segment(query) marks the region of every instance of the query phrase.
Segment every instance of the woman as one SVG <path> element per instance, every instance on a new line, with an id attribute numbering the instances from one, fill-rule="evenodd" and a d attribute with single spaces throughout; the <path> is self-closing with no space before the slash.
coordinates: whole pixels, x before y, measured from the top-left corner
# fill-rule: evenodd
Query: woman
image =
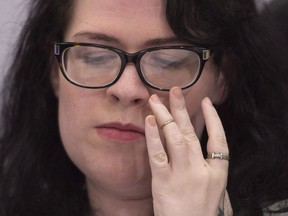
<path id="1" fill-rule="evenodd" d="M 278 49 L 273 55 L 267 51 L 267 44 L 282 38 L 277 35 L 267 35 L 270 31 L 264 21 L 258 17 L 253 2 L 230 1 L 115 1 L 93 0 L 77 1 L 59 0 L 55 1 L 33 0 L 29 16 L 20 38 L 15 58 L 6 79 L 3 97 L 3 128 L 1 136 L 0 215 L 131 215 L 221 215 L 228 174 L 227 189 L 231 199 L 234 215 L 262 215 L 266 212 L 287 211 L 279 205 L 288 197 L 286 179 L 287 127 L 287 76 L 284 72 L 288 67 L 282 56 L 287 51 Z M 210 102 L 217 107 L 222 123 Z M 226 140 L 222 124 L 226 133 Z"/>

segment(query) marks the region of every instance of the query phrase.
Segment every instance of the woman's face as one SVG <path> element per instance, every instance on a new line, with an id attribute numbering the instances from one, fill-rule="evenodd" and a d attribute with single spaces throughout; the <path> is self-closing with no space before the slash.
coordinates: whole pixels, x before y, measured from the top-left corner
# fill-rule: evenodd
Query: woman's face
<path id="1" fill-rule="evenodd" d="M 128 63 L 121 77 L 117 83 L 107 88 L 99 89 L 88 89 L 77 87 L 66 81 L 60 72 L 55 79 L 55 90 L 59 100 L 59 122 L 61 137 L 65 148 L 70 158 L 86 176 L 88 187 L 127 197 L 139 198 L 151 195 L 151 178 L 144 131 L 144 118 L 151 113 L 148 103 L 149 97 L 156 92 L 167 106 L 169 102 L 168 93 L 150 89 L 143 84 L 136 71 L 135 65 Z M 65 41 L 94 43 L 107 45 L 121 49 L 131 53 L 153 46 L 175 45 L 182 44 L 174 41 L 173 43 L 166 39 L 176 38 L 169 26 L 165 17 L 165 3 L 161 0 L 80 0 L 76 0 L 72 19 L 64 36 Z M 223 82 L 210 59 L 206 64 L 201 77 L 195 85 L 184 91 L 188 111 L 192 122 L 198 135 L 200 137 L 204 127 L 202 113 L 200 107 L 200 101 L 207 96 L 215 103 L 220 102 L 223 86 Z"/>

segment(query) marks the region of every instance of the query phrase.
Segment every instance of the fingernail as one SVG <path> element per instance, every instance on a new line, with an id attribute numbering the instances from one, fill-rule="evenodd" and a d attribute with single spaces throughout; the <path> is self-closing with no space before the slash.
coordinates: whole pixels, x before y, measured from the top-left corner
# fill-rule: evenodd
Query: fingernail
<path id="1" fill-rule="evenodd" d="M 171 89 L 174 96 L 175 95 L 177 98 L 181 99 L 183 97 L 181 88 L 179 87 L 175 87 Z"/>
<path id="2" fill-rule="evenodd" d="M 213 106 L 211 100 L 207 97 L 203 99 L 204 103 L 209 104 L 207 105 Z"/>
<path id="3" fill-rule="evenodd" d="M 156 125 L 156 120 L 154 116 L 152 115 L 148 116 L 147 115 L 147 120 L 150 126 L 155 127 Z"/>
<path id="4" fill-rule="evenodd" d="M 151 100 L 155 103 L 156 103 L 160 104 L 161 102 L 159 98 L 156 94 L 155 94 L 151 96 Z"/>

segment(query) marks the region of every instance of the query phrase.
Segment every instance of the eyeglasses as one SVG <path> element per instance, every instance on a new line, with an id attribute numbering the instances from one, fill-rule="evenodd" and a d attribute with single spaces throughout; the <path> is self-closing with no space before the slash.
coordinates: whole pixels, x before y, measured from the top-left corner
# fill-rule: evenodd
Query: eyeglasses
<path id="1" fill-rule="evenodd" d="M 178 86 L 185 89 L 196 83 L 200 76 L 204 66 L 205 62 L 209 59 L 211 51 L 209 49 L 189 46 L 167 46 L 150 48 L 134 53 L 129 53 L 109 46 L 87 43 L 82 43 L 66 42 L 64 43 L 55 43 L 54 48 L 54 53 L 59 63 L 62 74 L 71 83 L 80 87 L 87 88 L 104 88 L 115 84 L 119 79 L 128 63 L 134 63 L 138 74 L 144 84 L 154 89 L 164 91 L 168 91 L 174 86 Z"/>

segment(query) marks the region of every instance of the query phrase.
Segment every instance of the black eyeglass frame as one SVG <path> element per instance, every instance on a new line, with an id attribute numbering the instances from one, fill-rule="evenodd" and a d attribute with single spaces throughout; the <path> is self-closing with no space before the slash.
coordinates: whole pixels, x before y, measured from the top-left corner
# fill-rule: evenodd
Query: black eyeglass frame
<path id="1" fill-rule="evenodd" d="M 138 74 L 143 83 L 147 86 L 154 89 L 162 91 L 168 91 L 171 89 L 161 88 L 154 85 L 147 81 L 142 73 L 140 65 L 140 61 L 143 55 L 147 52 L 158 50 L 171 49 L 180 49 L 192 51 L 198 55 L 200 60 L 200 64 L 197 76 L 192 82 L 180 88 L 183 90 L 190 87 L 196 83 L 201 75 L 206 61 L 208 60 L 211 55 L 212 51 L 206 48 L 193 46 L 183 46 L 179 45 L 154 47 L 141 50 L 137 52 L 133 53 L 128 53 L 120 49 L 109 46 L 99 44 L 89 43 L 67 42 L 58 42 L 54 44 L 54 54 L 58 61 L 60 68 L 61 72 L 67 81 L 77 86 L 84 88 L 96 89 L 105 88 L 111 86 L 117 82 L 120 78 L 127 64 L 131 62 L 135 65 Z M 96 47 L 109 50 L 114 52 L 120 57 L 121 61 L 121 66 L 119 71 L 115 79 L 108 83 L 104 85 L 100 86 L 88 86 L 82 85 L 70 79 L 67 75 L 65 71 L 65 67 L 63 65 L 63 60 L 64 56 L 63 54 L 67 49 L 75 46 L 79 46 Z"/>

